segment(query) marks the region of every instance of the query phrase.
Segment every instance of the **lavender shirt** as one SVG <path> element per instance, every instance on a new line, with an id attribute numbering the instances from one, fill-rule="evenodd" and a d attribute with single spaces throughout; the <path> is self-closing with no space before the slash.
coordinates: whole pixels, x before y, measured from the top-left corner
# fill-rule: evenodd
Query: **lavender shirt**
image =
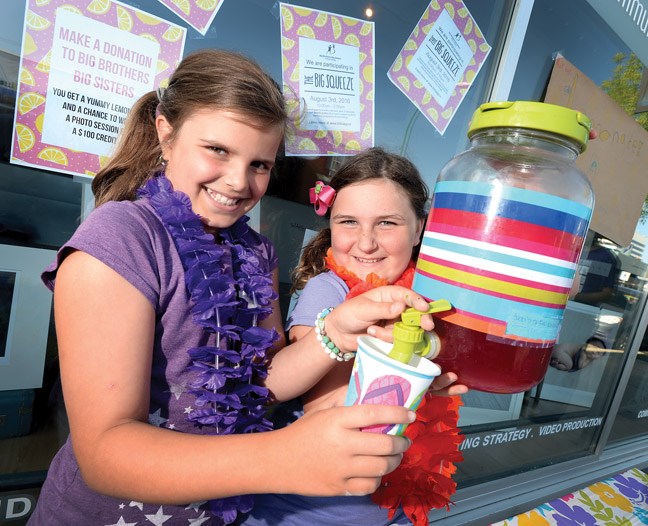
<path id="1" fill-rule="evenodd" d="M 61 262 L 74 249 L 88 253 L 117 272 L 143 294 L 155 309 L 156 319 L 149 415 L 149 424 L 179 432 L 197 434 L 214 434 L 214 429 L 209 427 L 198 428 L 184 416 L 194 409 L 195 397 L 186 391 L 195 374 L 187 371 L 190 360 L 187 349 L 202 345 L 215 345 L 215 336 L 207 334 L 191 320 L 189 296 L 184 283 L 184 270 L 172 239 L 147 200 L 106 203 L 95 210 L 80 226 L 72 237 L 58 252 L 55 262 L 46 269 L 42 276 L 44 283 L 53 291 L 57 271 Z M 206 503 L 175 505 L 142 503 L 101 495 L 88 488 L 83 480 L 69 438 L 52 462 L 35 510 L 28 525 L 66 526 L 75 525 L 158 524 L 166 526 L 221 525 L 222 521 L 211 514 Z M 264 237 L 250 230 L 248 242 L 257 252 L 264 271 L 270 272 L 278 266 L 274 246 Z"/>
<path id="2" fill-rule="evenodd" d="M 388 511 L 375 504 L 369 496 L 357 497 L 307 497 L 298 495 L 278 494 L 258 495 L 255 500 L 255 507 L 244 522 L 244 526 L 350 526 L 365 525 L 370 526 L 407 525 L 412 523 L 399 511 L 391 521 L 387 517 Z M 344 300 L 349 290 L 345 282 L 334 273 L 325 272 L 310 279 L 299 295 L 298 302 L 288 319 L 287 328 L 297 325 L 313 326 L 317 316 L 324 308 L 337 306 Z"/>

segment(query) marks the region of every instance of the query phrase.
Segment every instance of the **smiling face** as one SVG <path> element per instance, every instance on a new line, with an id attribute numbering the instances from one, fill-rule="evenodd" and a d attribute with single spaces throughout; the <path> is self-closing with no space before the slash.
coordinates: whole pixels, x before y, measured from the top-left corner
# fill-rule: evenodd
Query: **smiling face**
<path id="1" fill-rule="evenodd" d="M 208 230 L 215 233 L 234 224 L 239 218 L 253 208 L 265 193 L 278 149 L 283 136 L 281 127 L 260 128 L 250 125 L 250 119 L 240 114 L 222 110 L 208 109 L 193 113 L 175 133 L 164 116 L 157 117 L 156 124 L 164 158 L 167 162 L 166 175 L 175 189 L 184 192 L 190 198 L 194 212 L 199 215 Z"/>
<path id="2" fill-rule="evenodd" d="M 395 183 L 387 179 L 370 179 L 365 181 L 346 186 L 338 192 L 331 210 L 330 222 L 332 242 L 331 246 L 335 261 L 363 279 L 372 272 L 392 283 L 398 279 L 406 268 L 411 258 L 412 250 L 418 243 L 424 220 L 417 219 L 406 193 Z"/>

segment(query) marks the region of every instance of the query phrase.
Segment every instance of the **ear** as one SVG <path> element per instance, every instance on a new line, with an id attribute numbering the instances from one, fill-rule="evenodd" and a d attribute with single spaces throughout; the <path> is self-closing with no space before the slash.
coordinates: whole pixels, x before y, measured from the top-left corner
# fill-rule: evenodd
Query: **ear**
<path id="1" fill-rule="evenodd" d="M 414 245 L 412 246 L 418 246 L 421 242 L 421 237 L 425 224 L 426 220 L 424 219 L 419 219 L 418 221 L 418 225 L 416 233 L 416 241 Z"/>
<path id="2" fill-rule="evenodd" d="M 155 120 L 155 124 L 159 142 L 162 152 L 163 157 L 168 159 L 167 152 L 170 146 L 173 129 L 164 115 L 158 115 Z"/>

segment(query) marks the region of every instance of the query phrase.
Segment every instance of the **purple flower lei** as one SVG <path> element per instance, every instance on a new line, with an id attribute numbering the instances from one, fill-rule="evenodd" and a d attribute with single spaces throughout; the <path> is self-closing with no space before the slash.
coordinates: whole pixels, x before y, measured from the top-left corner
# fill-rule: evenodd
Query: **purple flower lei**
<path id="1" fill-rule="evenodd" d="M 138 192 L 138 197 L 147 197 L 173 239 L 185 271 L 185 283 L 190 294 L 192 321 L 207 332 L 216 334 L 216 345 L 195 347 L 188 350 L 192 362 L 187 369 L 197 374 L 188 391 L 196 397 L 196 410 L 187 415 L 188 420 L 199 426 L 212 426 L 217 434 L 234 434 L 266 431 L 272 429 L 272 423 L 265 418 L 270 391 L 252 382 L 256 378 L 265 378 L 267 374 L 266 352 L 279 337 L 274 329 L 269 330 L 257 326 L 258 322 L 268 316 L 272 310 L 271 303 L 276 297 L 271 276 L 260 270 L 258 254 L 245 243 L 249 240 L 248 216 L 244 216 L 229 228 L 220 231 L 221 244 L 217 244 L 213 235 L 206 232 L 199 216 L 193 212 L 190 200 L 186 194 L 174 190 L 171 183 L 162 172 L 148 180 Z M 214 500 L 210 502 L 212 512 L 223 518 L 225 524 L 231 524 L 236 519 L 237 513 L 250 511 L 253 503 L 251 495 Z"/>

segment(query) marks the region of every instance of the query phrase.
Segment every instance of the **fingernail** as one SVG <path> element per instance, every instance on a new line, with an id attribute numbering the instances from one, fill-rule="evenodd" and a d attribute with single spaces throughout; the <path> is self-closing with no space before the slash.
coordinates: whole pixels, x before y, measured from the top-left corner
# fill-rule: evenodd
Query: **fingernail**
<path id="1" fill-rule="evenodd" d="M 367 333 L 372 336 L 375 336 L 376 334 L 376 329 L 373 327 L 371 327 L 367 329 Z"/>
<path id="2" fill-rule="evenodd" d="M 408 413 L 408 418 L 410 423 L 415 421 L 416 419 L 416 413 L 413 411 L 409 410 Z"/>

